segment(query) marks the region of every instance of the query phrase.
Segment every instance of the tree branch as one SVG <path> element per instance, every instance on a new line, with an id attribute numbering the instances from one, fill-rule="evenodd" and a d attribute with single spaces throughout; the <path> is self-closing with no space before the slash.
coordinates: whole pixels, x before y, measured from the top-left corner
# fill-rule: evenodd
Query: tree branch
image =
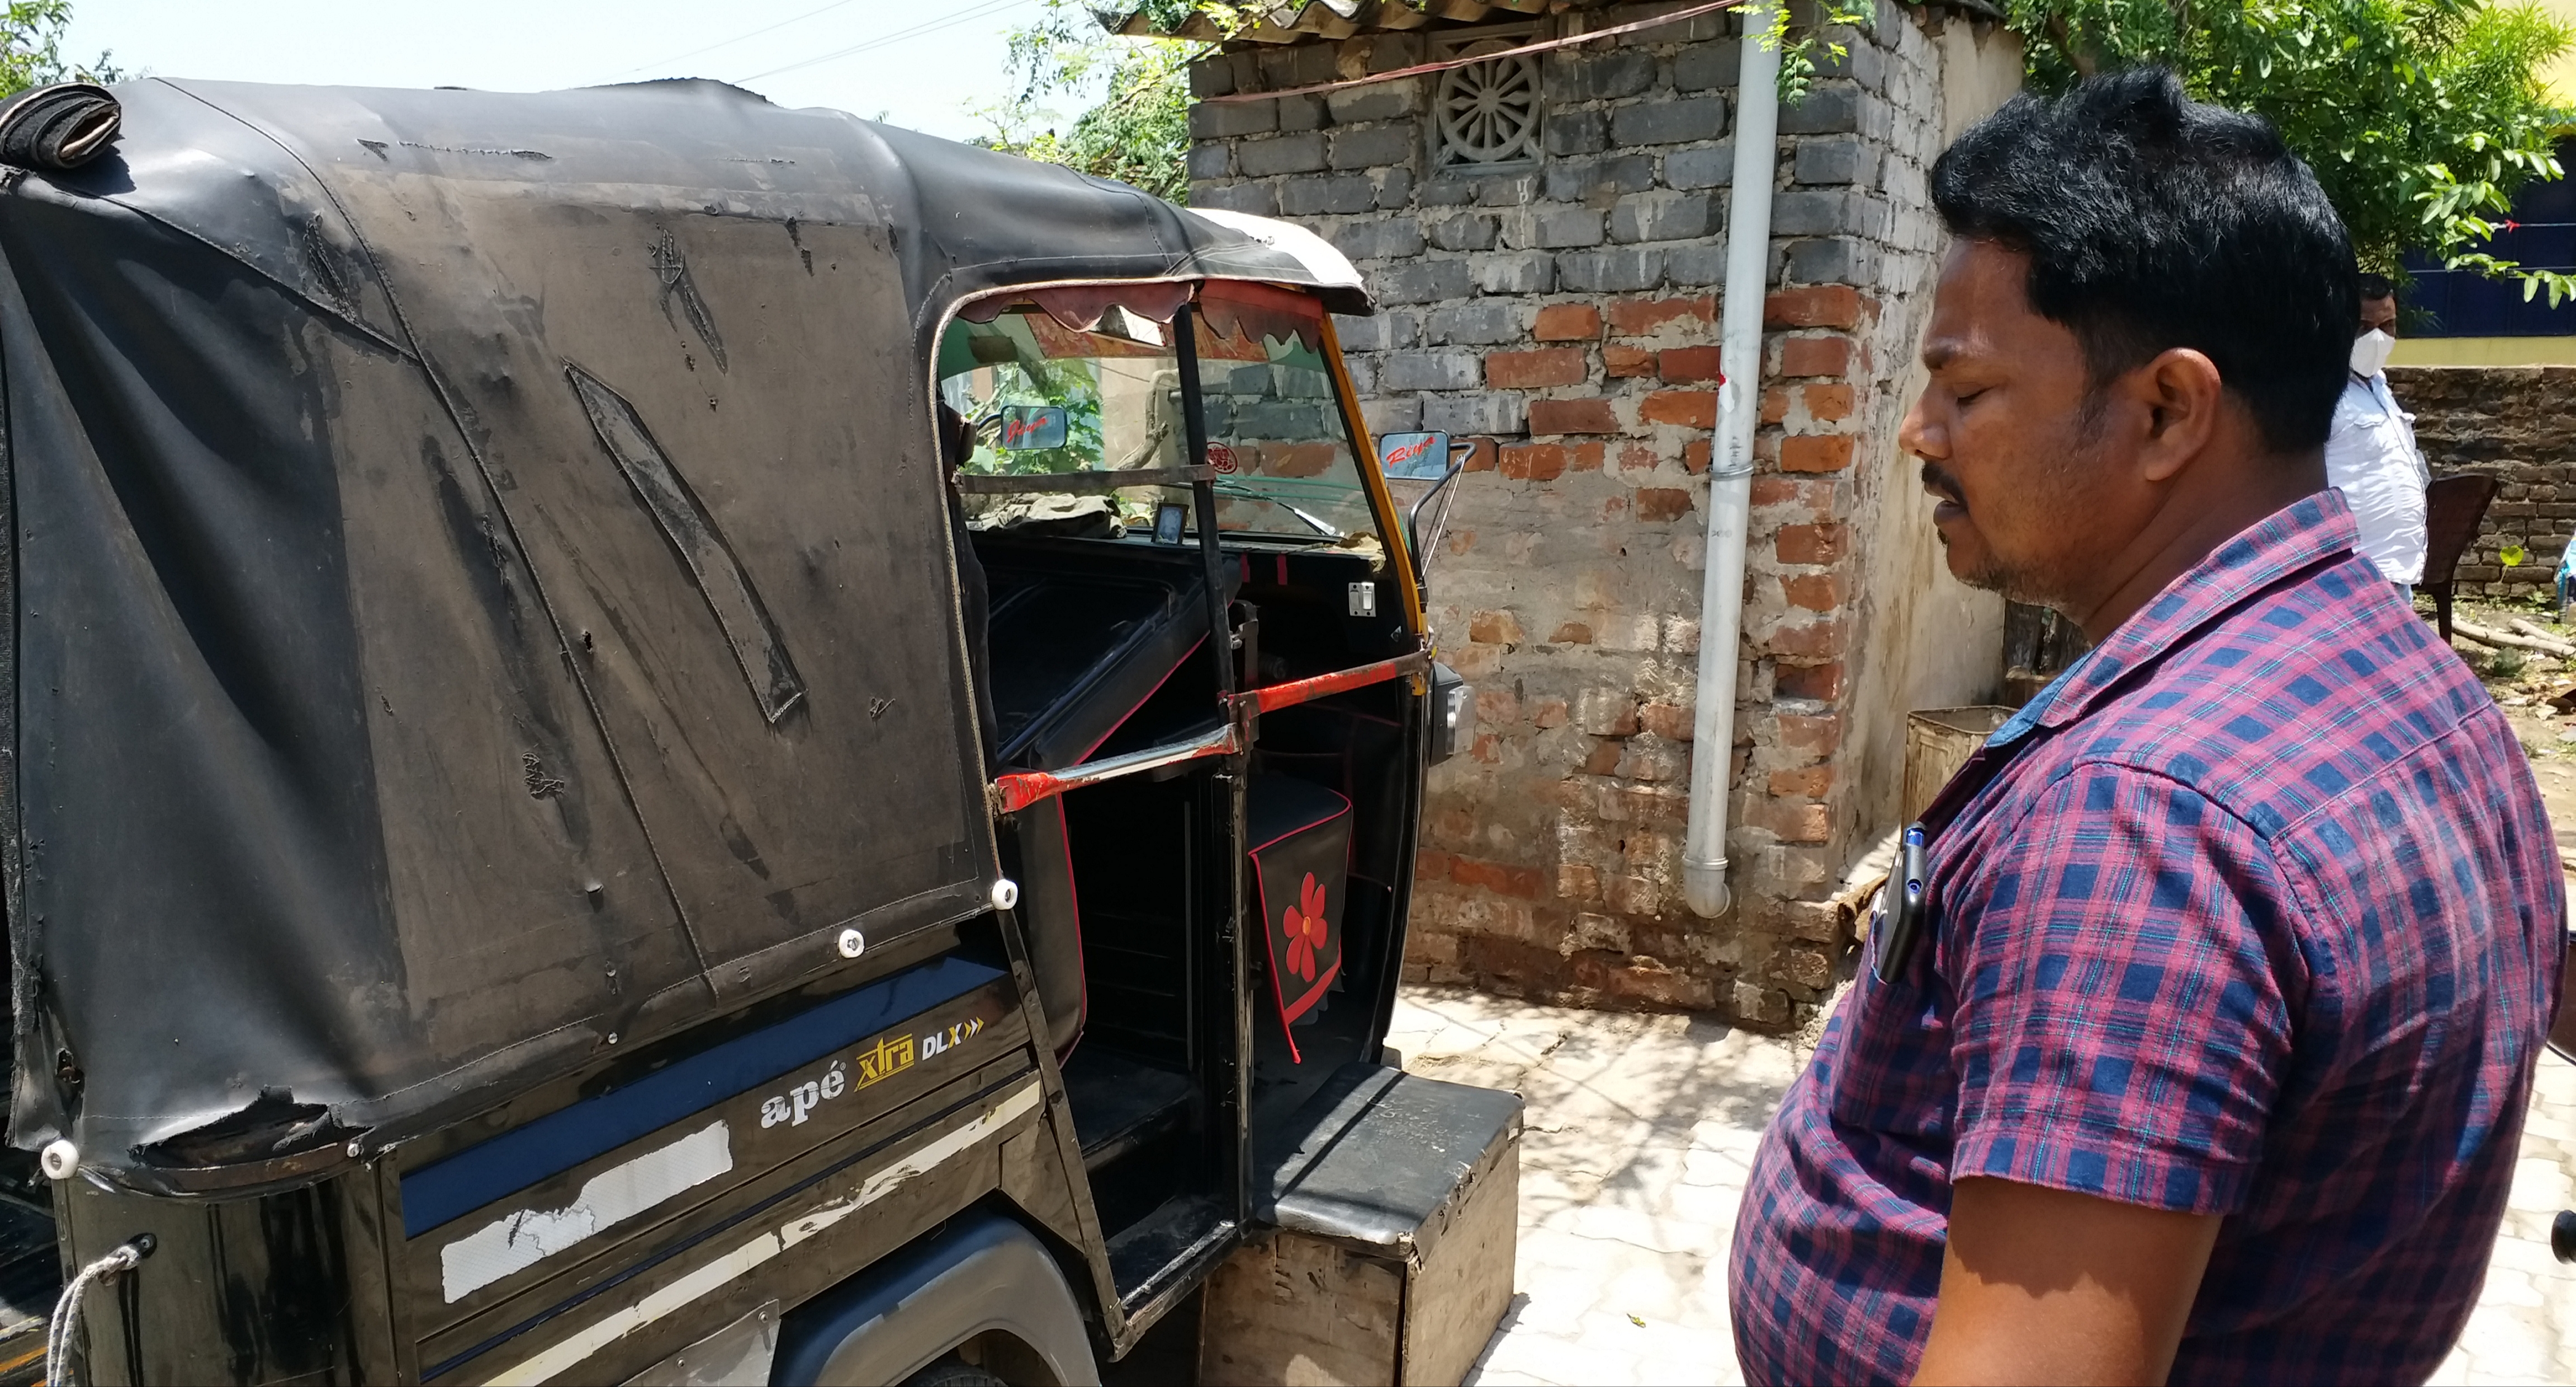
<path id="1" fill-rule="evenodd" d="M 2079 51 L 2075 45 L 2070 28 L 2063 13 L 2054 13 L 2049 17 L 2045 32 L 2051 44 L 2082 78 L 2092 78 L 2098 65 L 2095 59 Z"/>

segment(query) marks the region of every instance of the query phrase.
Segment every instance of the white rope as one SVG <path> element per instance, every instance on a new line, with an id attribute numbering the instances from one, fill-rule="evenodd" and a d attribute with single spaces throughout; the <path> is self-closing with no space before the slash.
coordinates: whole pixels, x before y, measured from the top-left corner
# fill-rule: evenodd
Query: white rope
<path id="1" fill-rule="evenodd" d="M 137 1267 L 145 1252 L 134 1242 L 128 1242 L 82 1268 L 65 1288 L 53 1310 L 49 1324 L 46 1361 L 46 1387 L 73 1387 L 70 1372 L 71 1340 L 79 1325 L 83 1298 L 95 1283 Z"/>

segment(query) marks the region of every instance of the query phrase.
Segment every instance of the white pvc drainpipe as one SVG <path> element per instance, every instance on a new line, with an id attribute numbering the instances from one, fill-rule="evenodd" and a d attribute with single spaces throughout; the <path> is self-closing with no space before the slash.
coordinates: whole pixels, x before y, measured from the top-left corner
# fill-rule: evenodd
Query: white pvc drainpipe
<path id="1" fill-rule="evenodd" d="M 1777 145 L 1779 52 L 1762 41 L 1771 24 L 1771 5 L 1741 9 L 1743 31 L 1728 229 L 1728 253 L 1721 312 L 1721 385 L 1711 471 L 1694 727 L 1694 745 L 1683 869 L 1685 902 L 1697 915 L 1714 919 L 1730 909 L 1726 846 L 1753 443 L 1759 409 L 1763 311 Z"/>

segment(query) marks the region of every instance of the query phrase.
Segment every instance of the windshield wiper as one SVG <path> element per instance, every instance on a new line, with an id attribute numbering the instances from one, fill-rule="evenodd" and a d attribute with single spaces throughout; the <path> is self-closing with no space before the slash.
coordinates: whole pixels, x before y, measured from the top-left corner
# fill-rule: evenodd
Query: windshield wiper
<path id="1" fill-rule="evenodd" d="M 1265 494 L 1236 482 L 1219 481 L 1213 484 L 1217 490 L 1225 494 L 1239 496 L 1266 502 L 1286 510 L 1320 533 L 1338 541 L 1346 537 L 1346 533 L 1311 513 L 1286 501 Z"/>

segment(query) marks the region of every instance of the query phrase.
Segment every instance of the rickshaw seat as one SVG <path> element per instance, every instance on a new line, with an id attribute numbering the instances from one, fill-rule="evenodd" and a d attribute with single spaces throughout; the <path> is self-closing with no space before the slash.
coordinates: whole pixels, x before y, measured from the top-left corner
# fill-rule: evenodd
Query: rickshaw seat
<path id="1" fill-rule="evenodd" d="M 1020 541 L 987 534 L 975 538 L 990 590 L 989 655 L 998 766 L 1016 770 L 1059 770 L 1085 760 L 1167 681 L 1204 641 L 1208 628 L 1206 586 L 1197 551 L 1080 541 Z M 1062 804 L 1049 804 L 1019 814 L 1010 833 L 1034 973 L 1058 1056 L 1069 1054 L 1080 1035 L 1087 1006 L 1079 904 L 1067 849 Z"/>
<path id="2" fill-rule="evenodd" d="M 990 587 L 989 645 L 999 764 L 1016 769 L 1056 770 L 1081 762 L 1134 712 L 1205 638 L 1208 622 L 1205 580 L 1194 551 L 1142 551 L 1126 546 L 1099 556 L 1050 548 L 1028 549 L 989 540 L 978 545 Z"/>

